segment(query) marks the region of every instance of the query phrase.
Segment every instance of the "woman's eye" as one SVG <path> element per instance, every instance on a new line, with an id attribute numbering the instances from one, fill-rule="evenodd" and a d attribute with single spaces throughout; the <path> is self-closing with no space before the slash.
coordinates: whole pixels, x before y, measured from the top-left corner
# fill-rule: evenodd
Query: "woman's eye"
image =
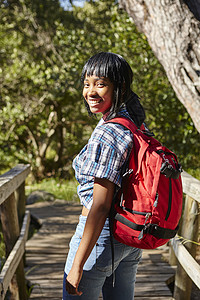
<path id="1" fill-rule="evenodd" d="M 98 83 L 97 86 L 104 87 L 106 85 L 103 83 Z"/>

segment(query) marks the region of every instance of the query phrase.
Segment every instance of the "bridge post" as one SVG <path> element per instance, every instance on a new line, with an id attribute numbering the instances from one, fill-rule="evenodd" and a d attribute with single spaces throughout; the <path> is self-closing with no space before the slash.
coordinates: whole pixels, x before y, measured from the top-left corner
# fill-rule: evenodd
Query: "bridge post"
<path id="1" fill-rule="evenodd" d="M 18 218 L 16 201 L 14 193 L 12 193 L 1 205 L 1 216 L 2 230 L 6 247 L 6 256 L 7 258 L 13 248 L 19 236 L 20 231 L 19 228 L 19 223 Z M 16 271 L 16 279 L 14 275 L 12 282 L 11 290 L 13 294 L 11 299 L 15 299 L 26 300 L 27 298 L 25 279 L 24 268 L 23 259 L 22 259 Z M 17 280 L 17 284 L 16 286 L 16 282 Z"/>
<path id="2" fill-rule="evenodd" d="M 183 241 L 188 240 L 188 241 L 185 245 L 185 246 L 192 256 L 195 258 L 196 252 L 196 244 L 189 241 L 199 241 L 198 240 L 198 230 L 199 226 L 198 207 L 198 203 L 192 198 L 187 195 L 186 196 L 185 207 L 183 217 L 183 221 L 182 226 L 181 235 L 184 239 L 185 240 Z M 173 296 L 175 300 L 190 300 L 192 285 L 192 281 L 183 268 L 179 262 L 177 264 L 177 269 L 175 279 L 175 283 L 174 294 Z"/>
<path id="3" fill-rule="evenodd" d="M 177 266 L 178 262 L 176 255 L 173 249 L 173 247 L 171 243 L 169 243 L 169 264 L 172 266 Z M 182 216 L 180 221 L 179 222 L 179 226 L 178 233 L 176 234 L 181 235 L 182 230 L 183 216 Z"/>
<path id="4" fill-rule="evenodd" d="M 25 200 L 25 180 L 18 188 L 15 192 L 15 196 L 17 205 L 18 216 L 19 224 L 20 228 L 21 228 L 23 221 L 23 220 L 25 213 L 25 203 L 26 205 Z"/>

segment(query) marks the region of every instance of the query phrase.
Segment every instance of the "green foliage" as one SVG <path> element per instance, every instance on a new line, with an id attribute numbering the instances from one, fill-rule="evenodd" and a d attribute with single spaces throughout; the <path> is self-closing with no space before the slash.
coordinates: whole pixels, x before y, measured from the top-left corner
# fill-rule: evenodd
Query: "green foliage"
<path id="1" fill-rule="evenodd" d="M 134 74 L 133 89 L 141 98 L 142 103 L 146 109 L 147 123 L 161 141 L 175 151 L 180 158 L 185 169 L 189 167 L 194 169 L 198 164 L 200 156 L 198 149 L 200 145 L 199 135 L 185 109 L 176 97 L 168 81 L 163 69 L 149 47 L 146 37 L 138 32 L 134 24 L 125 12 L 119 9 L 113 0 L 86 1 L 84 7 L 74 7 L 69 11 L 65 11 L 61 8 L 58 0 L 41 1 L 37 0 L 0 1 L 0 112 L 1 116 L 0 125 L 0 167 L 5 168 L 13 166 L 18 162 L 30 163 L 35 177 L 57 176 L 68 177 L 72 176 L 71 163 L 74 156 L 88 140 L 96 120 L 88 118 L 87 113 L 82 101 L 80 79 L 80 73 L 85 61 L 92 55 L 100 51 L 109 51 L 118 53 L 125 57 L 132 67 Z"/>
<path id="2" fill-rule="evenodd" d="M 17 162 L 30 162 L 36 177 L 41 177 L 52 171 L 58 174 L 58 170 L 68 163 L 88 138 L 84 132 L 83 127 L 88 125 L 87 111 L 82 107 L 81 92 L 79 88 L 79 77 L 82 61 L 74 51 L 77 41 L 72 42 L 73 47 L 69 47 L 71 44 L 72 32 L 76 40 L 76 31 L 81 27 L 82 23 L 74 17 L 72 13 L 64 12 L 59 5 L 59 1 L 50 0 L 45 4 L 40 1 L 30 1 L 20 0 L 19 2 L 11 1 L 1 4 L 1 15 L 3 22 L 0 28 L 2 50 L 0 54 L 2 58 L 0 68 L 1 102 L 0 143 L 1 147 L 0 156 L 3 168 L 7 164 L 11 165 Z M 47 153 L 55 151 L 56 156 L 48 158 Z M 52 14 L 53 10 L 57 12 Z"/>
<path id="3" fill-rule="evenodd" d="M 65 181 L 67 180 L 62 180 L 59 178 L 50 178 L 48 179 L 44 179 L 41 181 L 30 186 L 26 186 L 26 194 L 27 196 L 32 192 L 36 190 L 42 190 L 47 191 L 55 196 L 56 199 L 62 199 L 68 201 L 76 201 L 78 200 L 77 191 L 77 183 L 75 180 L 71 180 Z"/>
<path id="4" fill-rule="evenodd" d="M 188 168 L 187 171 L 190 175 L 199 180 L 200 180 L 200 168 Z"/>

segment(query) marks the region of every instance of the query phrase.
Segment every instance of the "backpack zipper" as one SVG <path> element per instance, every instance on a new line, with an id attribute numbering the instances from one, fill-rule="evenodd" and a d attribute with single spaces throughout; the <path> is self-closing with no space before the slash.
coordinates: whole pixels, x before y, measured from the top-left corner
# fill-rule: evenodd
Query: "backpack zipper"
<path id="1" fill-rule="evenodd" d="M 172 201 L 172 180 L 173 179 L 169 178 L 169 197 L 168 204 L 168 208 L 165 219 L 167 221 L 169 217 L 171 211 Z"/>
<path id="2" fill-rule="evenodd" d="M 149 214 L 151 215 L 151 213 L 149 212 L 141 212 L 133 210 L 132 210 L 121 205 L 119 206 L 124 210 L 129 212 L 133 214 L 144 215 L 145 216 Z"/>

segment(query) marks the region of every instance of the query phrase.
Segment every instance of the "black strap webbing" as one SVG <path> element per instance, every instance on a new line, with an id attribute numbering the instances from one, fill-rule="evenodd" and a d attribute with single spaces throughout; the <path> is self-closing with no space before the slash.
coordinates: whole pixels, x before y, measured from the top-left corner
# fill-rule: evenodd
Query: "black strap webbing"
<path id="1" fill-rule="evenodd" d="M 140 230 L 144 229 L 144 225 L 139 225 L 132 222 L 127 219 L 123 216 L 118 213 L 116 213 L 115 218 L 118 221 L 122 223 L 132 229 L 138 231 L 142 231 Z"/>
<path id="2" fill-rule="evenodd" d="M 169 239 L 173 238 L 176 234 L 179 228 L 179 226 L 177 226 L 174 230 L 160 227 L 155 224 L 150 224 L 149 228 L 148 226 L 147 229 L 143 232 L 146 233 L 150 234 L 158 238 L 165 239 Z"/>
<path id="3" fill-rule="evenodd" d="M 113 234 L 113 223 L 110 217 L 109 219 L 110 235 L 111 252 L 112 258 L 112 280 L 113 288 L 115 283 L 115 279 L 114 264 L 114 244 L 113 237 L 114 239 Z"/>
<path id="4" fill-rule="evenodd" d="M 114 263 L 114 242 L 113 238 L 114 240 L 113 233 L 113 226 L 115 215 L 115 207 L 114 207 L 117 195 L 118 190 L 116 190 L 114 195 L 113 200 L 111 204 L 110 212 L 109 217 L 109 221 L 110 237 L 111 250 L 112 260 L 112 282 L 114 288 L 115 280 Z"/>
<path id="5" fill-rule="evenodd" d="M 165 239 L 169 239 L 173 238 L 176 234 L 178 230 L 178 225 L 175 230 L 159 227 L 158 225 L 154 224 L 150 224 L 150 223 L 145 226 L 136 224 L 128 220 L 124 217 L 121 215 L 117 213 L 115 216 L 115 219 L 132 229 L 137 231 L 141 231 L 144 230 L 144 234 L 150 234 L 158 238 Z"/>

